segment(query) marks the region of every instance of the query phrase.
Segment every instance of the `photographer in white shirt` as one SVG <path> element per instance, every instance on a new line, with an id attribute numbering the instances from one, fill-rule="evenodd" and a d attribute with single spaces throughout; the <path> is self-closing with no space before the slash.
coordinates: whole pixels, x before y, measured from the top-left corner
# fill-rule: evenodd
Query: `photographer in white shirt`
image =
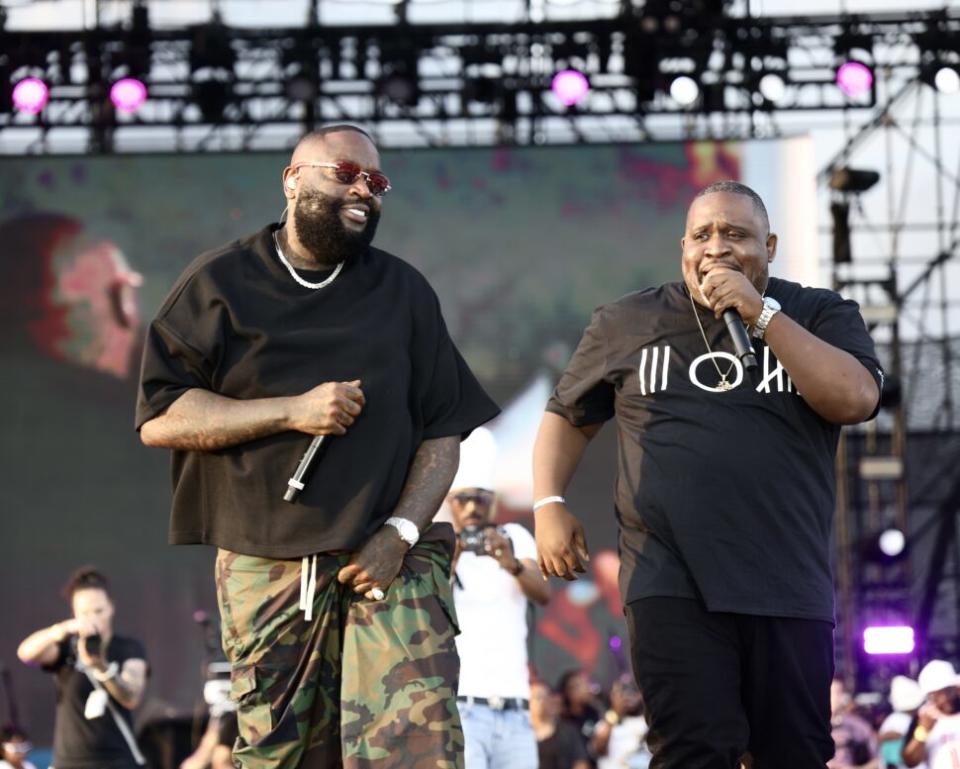
<path id="1" fill-rule="evenodd" d="M 458 700 L 465 738 L 465 769 L 537 769 L 538 757 L 536 741 L 529 718 L 529 677 L 527 643 L 527 602 L 548 603 L 551 590 L 537 568 L 535 540 L 528 530 L 518 524 L 495 525 L 496 497 L 494 486 L 496 443 L 490 431 L 478 427 L 461 446 L 460 466 L 447 498 L 458 540 L 454 571 L 454 599 L 461 632 L 456 639 L 461 665 Z"/>

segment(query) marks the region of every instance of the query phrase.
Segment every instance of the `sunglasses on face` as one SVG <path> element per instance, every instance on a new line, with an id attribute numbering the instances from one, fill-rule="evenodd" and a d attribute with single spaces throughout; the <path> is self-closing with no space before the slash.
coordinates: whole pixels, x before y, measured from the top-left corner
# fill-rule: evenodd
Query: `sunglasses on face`
<path id="1" fill-rule="evenodd" d="M 488 505 L 492 503 L 494 498 L 494 494 L 489 492 L 464 492 L 453 495 L 454 500 L 461 505 L 465 505 L 472 501 L 478 505 Z"/>
<path id="2" fill-rule="evenodd" d="M 294 172 L 303 167 L 318 167 L 334 169 L 334 175 L 338 182 L 348 185 L 353 184 L 362 176 L 370 192 L 377 197 L 381 197 L 392 188 L 387 176 L 378 171 L 366 172 L 358 164 L 351 161 L 342 160 L 337 162 L 303 162 L 293 165 Z"/>

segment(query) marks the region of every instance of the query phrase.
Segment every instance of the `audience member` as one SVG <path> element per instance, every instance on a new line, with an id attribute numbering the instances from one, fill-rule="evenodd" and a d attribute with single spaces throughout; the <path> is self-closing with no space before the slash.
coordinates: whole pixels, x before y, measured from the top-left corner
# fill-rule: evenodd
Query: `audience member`
<path id="1" fill-rule="evenodd" d="M 2 760 L 0 760 L 0 769 L 36 769 L 32 762 L 25 759 L 32 747 L 25 732 L 14 724 L 7 724 L 0 731 L 0 740 L 2 740 Z"/>
<path id="2" fill-rule="evenodd" d="M 830 691 L 832 734 L 835 745 L 835 754 L 827 765 L 828 769 L 879 769 L 878 747 L 876 737 L 870 724 L 852 711 L 852 699 L 841 680 L 836 678 L 832 681 Z"/>
<path id="3" fill-rule="evenodd" d="M 906 765 L 902 762 L 901 754 L 906 735 L 910 734 L 910 725 L 915 712 L 925 700 L 918 682 L 905 676 L 899 675 L 892 678 L 890 689 L 889 702 L 893 710 L 883 721 L 878 730 L 878 738 L 882 762 L 885 769 L 900 769 Z"/>
<path id="4" fill-rule="evenodd" d="M 902 757 L 907 767 L 916 767 L 925 762 L 933 769 L 944 767 L 960 766 L 960 694 L 957 687 L 960 681 L 952 664 L 944 660 L 932 660 L 919 672 L 918 683 L 926 701 L 920 707 L 910 726 L 907 739 L 902 752 Z M 944 762 L 938 765 L 938 758 Z"/>
<path id="5" fill-rule="evenodd" d="M 642 696 L 631 674 L 625 673 L 612 685 L 610 697 L 610 708 L 595 728 L 591 743 L 592 751 L 597 758 L 598 769 L 619 769 L 625 767 L 632 769 L 645 769 L 649 766 L 652 756 L 644 743 L 649 727 L 643 714 L 644 708 Z"/>
<path id="6" fill-rule="evenodd" d="M 579 733 L 568 723 L 560 719 L 561 699 L 544 682 L 535 682 L 531 684 L 530 706 L 530 718 L 537 741 L 539 760 L 539 769 L 589 769 L 590 763 L 584 743 Z"/>

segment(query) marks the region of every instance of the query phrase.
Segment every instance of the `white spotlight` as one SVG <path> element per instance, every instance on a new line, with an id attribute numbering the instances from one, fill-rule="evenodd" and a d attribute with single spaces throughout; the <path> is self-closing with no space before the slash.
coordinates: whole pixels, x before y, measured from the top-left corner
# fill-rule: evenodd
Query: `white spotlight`
<path id="1" fill-rule="evenodd" d="M 943 66 L 935 73 L 934 80 L 934 85 L 939 92 L 947 94 L 954 94 L 960 91 L 960 73 L 955 69 L 948 66 Z"/>
<path id="2" fill-rule="evenodd" d="M 773 73 L 768 73 L 759 80 L 758 89 L 762 96 L 768 101 L 774 103 L 778 103 L 784 98 L 786 90 L 786 85 L 783 79 L 780 75 Z"/>
<path id="3" fill-rule="evenodd" d="M 891 528 L 882 532 L 879 538 L 879 547 L 882 553 L 891 558 L 899 555 L 903 552 L 905 545 L 905 537 L 902 531 L 896 528 Z"/>
<path id="4" fill-rule="evenodd" d="M 670 85 L 669 91 L 672 98 L 680 105 L 685 107 L 693 104 L 699 96 L 700 91 L 699 86 L 695 80 L 688 76 L 682 75 L 675 78 Z"/>

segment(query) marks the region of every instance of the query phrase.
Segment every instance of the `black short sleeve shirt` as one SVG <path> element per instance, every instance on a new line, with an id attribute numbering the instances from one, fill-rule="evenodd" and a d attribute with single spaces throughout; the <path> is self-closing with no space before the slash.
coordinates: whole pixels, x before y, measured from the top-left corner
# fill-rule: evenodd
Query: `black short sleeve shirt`
<path id="1" fill-rule="evenodd" d="M 57 687 L 57 703 L 54 736 L 53 764 L 59 769 L 93 769 L 97 767 L 135 767 L 136 763 L 131 751 L 113 717 L 107 711 L 97 718 L 87 719 L 84 714 L 86 703 L 93 690 L 93 685 L 83 671 L 77 669 L 76 636 L 69 636 L 60 646 L 57 660 L 46 669 L 54 674 Z M 107 662 L 116 662 L 121 668 L 126 661 L 132 659 L 147 659 L 143 644 L 135 639 L 113 636 L 103 652 Z M 113 699 L 112 704 L 133 732 L 132 713 Z"/>
<path id="2" fill-rule="evenodd" d="M 401 493 L 412 458 L 424 439 L 466 434 L 498 413 L 449 337 L 435 293 L 420 273 L 398 258 L 374 248 L 346 265 L 332 284 L 317 290 L 298 285 L 278 260 L 270 228 L 197 258 L 178 280 L 147 331 L 136 417 L 136 428 L 161 413 L 188 389 L 199 388 L 242 400 L 301 394 L 323 382 L 360 380 L 367 404 L 346 435 L 327 440 L 296 505 L 282 501 L 287 482 L 312 437 L 291 430 L 217 451 L 173 451 L 173 493 L 171 540 L 174 544 L 205 543 L 260 557 L 293 558 L 321 551 L 357 548 L 391 513 Z M 313 282 L 321 276 L 303 275 Z"/>
<path id="3" fill-rule="evenodd" d="M 835 486 L 834 457 L 840 428 L 822 419 L 806 403 L 768 346 L 753 339 L 760 370 L 753 380 L 735 358 L 724 323 L 702 308 L 697 308 L 707 342 L 697 325 L 689 293 L 682 282 L 628 295 L 597 310 L 546 408 L 579 426 L 616 418 L 620 447 L 614 500 L 620 525 L 621 585 L 624 602 L 650 596 L 701 597 L 709 610 L 827 620 L 833 620 L 833 591 L 829 559 Z M 861 360 L 880 385 L 883 375 L 857 305 L 831 292 L 771 278 L 766 293 L 781 303 L 783 313 L 822 339 Z M 722 374 L 735 386 L 726 391 L 720 387 Z"/>

